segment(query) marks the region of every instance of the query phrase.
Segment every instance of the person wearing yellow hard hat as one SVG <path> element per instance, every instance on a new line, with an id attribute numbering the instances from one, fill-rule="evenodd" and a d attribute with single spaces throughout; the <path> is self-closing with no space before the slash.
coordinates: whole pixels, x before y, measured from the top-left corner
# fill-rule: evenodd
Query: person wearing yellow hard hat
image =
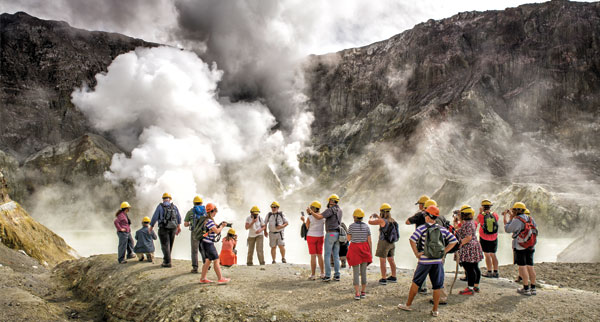
<path id="1" fill-rule="evenodd" d="M 197 223 L 199 224 L 202 217 L 206 215 L 206 209 L 200 196 L 195 196 L 193 200 L 193 206 L 186 214 L 184 221 L 184 226 L 189 228 L 192 232 Z M 197 240 L 194 233 L 190 234 L 191 248 L 191 256 L 192 268 L 191 273 L 198 273 L 198 253 L 200 253 L 203 264 L 205 261 L 205 257 L 204 253 L 201 249 L 201 241 Z"/>
<path id="2" fill-rule="evenodd" d="M 366 298 L 367 273 L 366 275 L 367 267 L 372 261 L 372 245 L 371 234 L 369 226 L 363 221 L 365 214 L 361 208 L 357 208 L 353 213 L 354 222 L 349 225 L 347 238 L 350 242 L 347 255 L 348 264 L 353 270 L 353 284 L 355 292 L 354 299 L 358 300 Z M 359 290 L 359 274 L 360 276 L 360 293 Z"/>
<path id="3" fill-rule="evenodd" d="M 266 225 L 264 221 L 260 215 L 260 210 L 258 206 L 253 206 L 250 210 L 250 215 L 246 218 L 245 225 L 245 229 L 248 230 L 248 235 L 247 242 L 248 246 L 247 261 L 247 266 L 252 266 L 253 264 L 254 251 L 256 248 L 256 252 L 260 265 L 265 265 L 263 245 L 264 245 L 264 238 L 268 235 L 262 236 L 265 231 Z"/>
<path id="4" fill-rule="evenodd" d="M 398 224 L 391 215 L 391 205 L 385 203 L 380 206 L 380 214 L 372 214 L 368 223 L 371 225 L 377 225 L 379 228 L 379 237 L 377 246 L 375 256 L 379 257 L 381 276 L 378 284 L 387 285 L 388 282 L 393 283 L 397 283 L 396 270 L 396 265 L 394 260 L 395 244 L 399 238 L 399 231 Z M 386 268 L 386 259 L 390 266 L 391 274 L 388 278 Z"/>
<path id="5" fill-rule="evenodd" d="M 222 241 L 222 246 L 221 251 L 219 256 L 221 265 L 226 267 L 230 267 L 237 264 L 237 250 L 235 249 L 237 244 L 237 238 L 236 231 L 232 228 L 230 228 L 227 233 L 227 235 Z"/>
<path id="6" fill-rule="evenodd" d="M 127 259 L 136 258 L 133 249 L 133 239 L 131 235 L 131 221 L 128 216 L 128 213 L 131 207 L 128 202 L 125 201 L 121 203 L 120 208 L 116 213 L 115 216 L 114 224 L 117 230 L 118 241 L 118 262 L 122 264 L 127 263 L 125 256 L 127 252 Z"/>
<path id="7" fill-rule="evenodd" d="M 324 244 L 324 253 L 325 275 L 323 281 L 327 282 L 331 281 L 331 261 L 330 259 L 333 255 L 333 263 L 335 272 L 333 278 L 334 281 L 340 281 L 340 243 L 339 239 L 343 213 L 338 204 L 340 200 L 339 195 L 333 194 L 328 198 L 327 209 L 321 213 L 314 211 L 309 208 L 305 210 L 316 219 L 325 219 L 326 234 Z"/>
<path id="8" fill-rule="evenodd" d="M 506 233 L 512 233 L 512 245 L 515 255 L 515 261 L 518 266 L 519 276 L 524 286 L 516 291 L 523 295 L 536 295 L 536 273 L 534 267 L 534 261 L 533 256 L 535 251 L 535 247 L 537 239 L 537 226 L 534 219 L 530 215 L 524 214 L 527 209 L 525 204 L 521 202 L 515 202 L 511 210 L 505 210 L 503 213 L 504 228 Z M 507 215 L 510 216 L 510 220 L 507 220 Z"/>
<path id="9" fill-rule="evenodd" d="M 280 206 L 276 200 L 271 203 L 271 212 L 268 213 L 265 220 L 266 224 L 265 235 L 267 235 L 269 239 L 269 244 L 271 248 L 272 264 L 276 264 L 276 250 L 278 246 L 282 257 L 282 263 L 286 263 L 285 255 L 285 251 L 284 230 L 289 224 L 288 220 L 283 213 L 279 210 Z"/>
<path id="10" fill-rule="evenodd" d="M 480 244 L 477 238 L 477 224 L 473 221 L 475 212 L 471 206 L 467 205 L 463 205 L 460 209 L 461 227 L 457 229 L 456 234 L 460 244 L 459 261 L 465 270 L 468 285 L 465 289 L 460 291 L 459 294 L 464 295 L 474 295 L 475 293 L 479 293 L 479 284 L 481 276 L 481 272 L 479 268 L 479 262 L 483 260 L 483 252 Z"/>
<path id="11" fill-rule="evenodd" d="M 143 261 L 146 257 L 147 261 L 153 263 L 153 259 L 155 250 L 154 242 L 157 238 L 157 234 L 153 231 L 149 231 L 149 224 L 151 219 L 147 216 L 142 219 L 142 227 L 136 231 L 135 235 L 136 243 L 134 250 L 137 256 L 139 261 Z"/>
<path id="12" fill-rule="evenodd" d="M 477 219 L 478 224 L 479 222 L 479 230 L 480 242 L 485 258 L 487 273 L 482 275 L 483 277 L 490 278 L 499 278 L 498 265 L 498 260 L 496 256 L 498 245 L 498 239 L 499 217 L 497 213 L 491 211 L 492 202 L 487 199 L 483 199 L 481 205 Z"/>
<path id="13" fill-rule="evenodd" d="M 412 216 L 407 219 L 405 223 L 407 225 L 415 224 L 415 229 L 426 223 L 426 217 L 425 204 L 431 199 L 426 195 L 420 196 L 415 205 L 418 205 L 419 210 Z M 426 282 L 419 286 L 419 294 L 427 294 Z M 433 203 L 429 202 L 428 206 L 435 205 L 437 208 L 437 203 Z"/>
<path id="14" fill-rule="evenodd" d="M 172 196 L 166 192 L 162 196 L 162 202 L 156 208 L 151 220 L 149 230 L 153 232 L 154 225 L 158 223 L 159 230 L 158 231 L 158 236 L 160 240 L 162 253 L 163 253 L 163 260 L 162 267 L 171 267 L 171 256 L 175 238 L 181 231 L 181 215 L 176 205 L 172 201 Z"/>
<path id="15" fill-rule="evenodd" d="M 325 276 L 324 271 L 324 263 L 323 254 L 325 219 L 316 219 L 308 212 L 308 218 L 305 219 L 303 212 L 301 219 L 305 225 L 306 229 L 306 237 L 309 253 L 311 257 L 311 273 L 310 280 L 315 280 L 317 261 L 318 263 L 322 280 Z M 322 206 L 320 202 L 315 200 L 310 204 L 309 208 L 314 212 L 318 213 Z"/>

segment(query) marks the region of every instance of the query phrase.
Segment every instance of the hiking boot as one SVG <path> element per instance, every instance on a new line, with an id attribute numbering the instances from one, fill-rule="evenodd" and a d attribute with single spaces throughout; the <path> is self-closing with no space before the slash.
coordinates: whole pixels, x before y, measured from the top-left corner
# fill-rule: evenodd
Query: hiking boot
<path id="1" fill-rule="evenodd" d="M 531 295 L 531 291 L 528 289 L 522 288 L 521 288 L 517 289 L 517 291 L 518 293 L 526 296 L 530 296 Z"/>
<path id="2" fill-rule="evenodd" d="M 387 285 L 387 280 L 383 278 L 379 280 L 379 284 L 382 285 Z"/>
<path id="3" fill-rule="evenodd" d="M 418 294 L 426 295 L 427 293 L 427 288 L 425 287 L 421 287 L 423 288 L 419 288 L 418 292 L 420 293 Z"/>
<path id="4" fill-rule="evenodd" d="M 322 278 L 323 283 L 324 282 L 330 282 L 331 281 L 331 277 L 326 277 L 328 276 Z"/>
<path id="5" fill-rule="evenodd" d="M 144 261 L 144 255 L 143 255 L 137 260 L 141 262 L 142 261 Z"/>
<path id="6" fill-rule="evenodd" d="M 287 263 L 285 258 L 282 258 L 282 263 Z"/>
<path id="7" fill-rule="evenodd" d="M 136 255 L 134 254 L 129 254 L 127 257 L 127 259 L 131 259 L 136 258 Z"/>
<path id="8" fill-rule="evenodd" d="M 169 263 L 170 264 L 164 263 L 163 264 L 162 262 L 161 267 L 169 268 L 173 266 Z"/>
<path id="9" fill-rule="evenodd" d="M 360 297 L 361 299 L 365 299 L 366 297 L 366 292 L 361 292 Z"/>
<path id="10" fill-rule="evenodd" d="M 530 290 L 530 294 L 533 296 L 537 295 L 536 288 L 531 288 Z"/>
<path id="11" fill-rule="evenodd" d="M 494 274 L 490 271 L 489 271 L 486 273 L 481 275 L 482 277 L 489 278 L 494 278 Z"/>
<path id="12" fill-rule="evenodd" d="M 128 262 L 125 260 L 121 261 L 120 260 L 119 264 L 125 264 Z"/>
<path id="13" fill-rule="evenodd" d="M 253 266 L 253 263 L 247 263 L 247 266 Z"/>
<path id="14" fill-rule="evenodd" d="M 469 289 L 468 287 L 458 293 L 461 295 L 474 295 L 474 293 L 473 289 Z"/>
<path id="15" fill-rule="evenodd" d="M 361 298 L 360 294 L 355 294 L 354 299 L 356 300 L 360 300 Z"/>
<path id="16" fill-rule="evenodd" d="M 341 281 L 340 280 L 340 276 L 334 276 L 333 280 L 337 282 Z"/>
<path id="17" fill-rule="evenodd" d="M 387 278 L 387 282 L 390 283 L 397 283 L 397 278 L 394 276 L 390 276 Z"/>
<path id="18" fill-rule="evenodd" d="M 276 261 L 274 260 L 273 259 L 272 264 L 276 264 Z"/>
<path id="19" fill-rule="evenodd" d="M 190 273 L 197 274 L 198 272 L 198 268 L 193 268 L 190 272 Z"/>
<path id="20" fill-rule="evenodd" d="M 151 263 L 153 263 L 153 257 L 151 254 L 146 256 L 147 257 L 147 261 Z"/>
<path id="21" fill-rule="evenodd" d="M 479 293 L 480 292 L 480 288 L 478 287 L 474 287 L 473 290 L 475 293 Z"/>
<path id="22" fill-rule="evenodd" d="M 497 272 L 493 273 L 493 278 L 499 278 L 499 274 L 500 273 Z"/>

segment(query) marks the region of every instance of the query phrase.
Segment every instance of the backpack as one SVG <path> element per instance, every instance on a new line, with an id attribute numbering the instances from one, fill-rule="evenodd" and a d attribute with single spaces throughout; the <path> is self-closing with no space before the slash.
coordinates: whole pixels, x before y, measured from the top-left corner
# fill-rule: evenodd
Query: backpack
<path id="1" fill-rule="evenodd" d="M 483 219 L 483 224 L 482 229 L 483 227 L 483 232 L 490 235 L 492 234 L 496 234 L 498 231 L 498 223 L 494 215 L 491 212 L 487 214 L 486 213 Z"/>
<path id="2" fill-rule="evenodd" d="M 177 219 L 177 214 L 176 210 L 175 205 L 171 203 L 168 207 L 164 206 L 161 202 L 160 206 L 161 205 L 163 209 L 163 216 L 160 225 L 168 229 L 173 229 L 177 227 L 178 226 Z"/>
<path id="3" fill-rule="evenodd" d="M 528 219 L 526 222 L 522 217 L 518 216 L 516 218 L 523 222 L 524 226 L 523 230 L 517 235 L 517 241 L 518 245 L 526 249 L 532 249 L 536 245 L 537 239 L 538 230 L 533 224 L 531 217 L 528 217 Z"/>
<path id="4" fill-rule="evenodd" d="M 344 244 L 348 241 L 347 238 L 347 230 L 348 232 L 347 226 L 343 223 L 341 221 L 339 231 L 340 229 L 338 240 L 341 243 L 339 244 Z"/>
<path id="5" fill-rule="evenodd" d="M 445 247 L 444 238 L 439 226 L 434 225 L 427 228 L 427 235 L 425 239 L 424 247 L 423 251 L 423 255 L 429 259 L 439 259 L 443 258 L 444 254 Z"/>
<path id="6" fill-rule="evenodd" d="M 302 238 L 304 238 L 306 241 L 307 237 L 308 229 L 305 223 L 302 223 L 300 234 Z"/>
<path id="7" fill-rule="evenodd" d="M 195 226 L 197 220 L 198 220 L 202 217 L 207 215 L 205 206 L 201 205 L 197 205 L 197 206 L 192 207 L 189 212 L 191 212 L 190 216 L 191 220 L 190 230 L 194 231 L 193 230 L 194 225 Z"/>
<path id="8" fill-rule="evenodd" d="M 205 235 L 208 233 L 208 229 L 206 225 L 207 224 L 207 220 L 210 216 L 201 216 L 195 223 L 192 231 L 192 235 L 196 241 L 202 241 Z"/>
<path id="9" fill-rule="evenodd" d="M 388 222 L 388 225 L 380 229 L 384 237 L 384 240 L 390 243 L 394 243 L 398 241 L 399 239 L 399 234 L 398 223 L 394 221 L 395 222 Z"/>

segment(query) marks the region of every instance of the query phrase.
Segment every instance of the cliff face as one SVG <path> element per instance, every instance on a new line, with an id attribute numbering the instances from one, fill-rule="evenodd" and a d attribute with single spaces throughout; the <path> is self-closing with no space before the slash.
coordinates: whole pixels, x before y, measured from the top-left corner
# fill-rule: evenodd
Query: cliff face
<path id="1" fill-rule="evenodd" d="M 87 31 L 73 28 L 64 22 L 41 20 L 21 12 L 13 15 L 9 14 L 0 14 L 0 104 L 2 108 L 0 115 L 0 149 L 11 152 L 20 160 L 48 146 L 75 139 L 90 131 L 84 115 L 71 104 L 70 96 L 74 88 L 80 86 L 85 82 L 93 87 L 95 83 L 94 75 L 103 72 L 116 56 L 141 46 L 148 47 L 157 45 L 114 33 Z"/>

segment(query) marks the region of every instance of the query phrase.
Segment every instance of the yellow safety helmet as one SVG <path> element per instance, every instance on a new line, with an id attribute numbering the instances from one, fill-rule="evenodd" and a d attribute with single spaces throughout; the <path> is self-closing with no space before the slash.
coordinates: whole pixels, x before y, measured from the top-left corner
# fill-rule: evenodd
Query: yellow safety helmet
<path id="1" fill-rule="evenodd" d="M 201 197 L 199 196 L 195 196 L 193 200 L 193 203 L 203 203 L 203 201 Z"/>
<path id="2" fill-rule="evenodd" d="M 275 207 L 279 208 L 280 206 L 280 205 L 277 201 L 273 201 L 271 205 L 271 208 Z"/>
<path id="3" fill-rule="evenodd" d="M 355 209 L 353 213 L 353 217 L 362 218 L 366 215 L 365 214 L 363 210 L 359 208 L 358 208 L 356 209 Z"/>
<path id="4" fill-rule="evenodd" d="M 146 216 L 142 219 L 142 223 L 150 223 L 151 221 L 152 220 L 148 217 Z"/>
<path id="5" fill-rule="evenodd" d="M 474 214 L 474 209 L 469 205 L 463 205 L 462 207 L 461 205 L 460 212 L 463 213 L 467 213 Z"/>
<path id="6" fill-rule="evenodd" d="M 418 200 L 416 204 L 424 204 L 427 200 L 431 199 L 426 195 L 422 195 Z"/>
<path id="7" fill-rule="evenodd" d="M 333 200 L 337 202 L 339 202 L 340 199 L 338 195 L 337 194 L 333 194 L 327 199 L 329 200 Z"/>
<path id="8" fill-rule="evenodd" d="M 170 198 L 172 199 L 171 195 L 169 193 L 165 192 L 164 194 L 163 192 L 162 199 Z"/>
<path id="9" fill-rule="evenodd" d="M 260 211 L 258 207 L 257 206 L 253 206 L 250 211 L 252 213 L 259 213 Z"/>
<path id="10" fill-rule="evenodd" d="M 380 211 L 385 211 L 383 210 L 389 211 L 393 208 L 390 207 L 392 206 L 387 203 L 383 203 L 380 207 Z"/>
<path id="11" fill-rule="evenodd" d="M 492 206 L 492 202 L 490 200 L 486 199 L 484 199 L 483 201 L 482 199 L 481 206 Z"/>
<path id="12" fill-rule="evenodd" d="M 424 204 L 424 208 L 426 209 L 430 206 L 436 206 L 436 207 L 438 206 L 436 201 L 432 199 L 427 200 Z"/>
<path id="13" fill-rule="evenodd" d="M 319 201 L 314 200 L 316 201 L 314 201 L 309 205 L 315 208 L 319 209 L 323 206 L 322 205 Z"/>
<path id="14" fill-rule="evenodd" d="M 126 201 L 125 201 L 121 203 L 120 208 L 120 209 L 131 208 L 130 204 Z"/>
<path id="15" fill-rule="evenodd" d="M 236 231 L 232 228 L 231 228 L 228 230 L 228 234 L 235 235 L 236 233 Z"/>
<path id="16" fill-rule="evenodd" d="M 525 209 L 524 214 L 530 215 L 530 213 L 529 209 Z"/>
<path id="17" fill-rule="evenodd" d="M 525 204 L 521 202 L 516 202 L 513 206 L 512 208 L 515 209 L 519 209 L 526 210 L 527 208 Z"/>

